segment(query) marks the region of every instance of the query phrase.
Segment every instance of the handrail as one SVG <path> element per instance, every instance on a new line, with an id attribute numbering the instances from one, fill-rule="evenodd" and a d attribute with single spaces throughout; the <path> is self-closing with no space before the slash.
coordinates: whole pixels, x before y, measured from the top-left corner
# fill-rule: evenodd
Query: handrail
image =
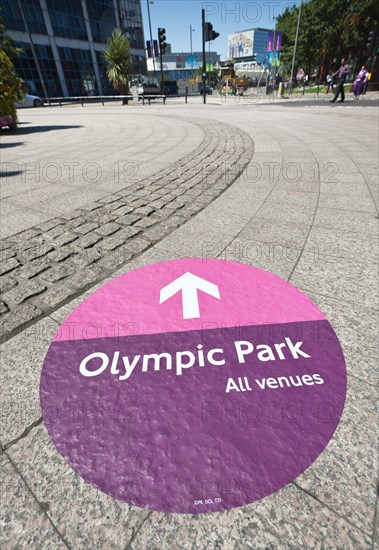
<path id="1" fill-rule="evenodd" d="M 79 102 L 82 106 L 86 101 L 86 103 L 100 101 L 104 106 L 104 102 L 108 100 L 120 100 L 128 102 L 129 100 L 133 100 L 133 95 L 129 94 L 129 95 L 97 96 L 82 96 L 60 97 L 51 97 L 49 103 L 51 105 L 58 103 L 62 108 L 62 103 L 66 103 Z M 43 103 L 47 102 L 47 98 L 42 98 Z"/>

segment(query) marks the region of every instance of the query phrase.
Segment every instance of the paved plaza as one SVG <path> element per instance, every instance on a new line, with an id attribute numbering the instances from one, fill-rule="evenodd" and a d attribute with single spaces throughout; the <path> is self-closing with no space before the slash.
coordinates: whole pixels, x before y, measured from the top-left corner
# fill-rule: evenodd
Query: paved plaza
<path id="1" fill-rule="evenodd" d="M 342 548 L 379 550 L 378 529 L 377 397 L 378 209 L 378 96 L 371 92 L 354 103 L 350 95 L 343 105 L 330 105 L 325 98 L 307 97 L 290 101 L 249 98 L 209 98 L 206 106 L 196 97 L 168 100 L 166 105 L 115 104 L 72 106 L 19 110 L 20 128 L 17 133 L 2 132 L 0 279 L 1 375 L 1 548 L 141 549 L 223 549 L 246 548 L 259 549 Z M 344 413 L 332 440 L 316 461 L 300 477 L 276 493 L 250 505 L 218 513 L 198 515 L 166 514 L 134 507 L 112 498 L 81 479 L 58 453 L 45 428 L 39 402 L 39 388 L 42 365 L 53 336 L 69 314 L 97 288 L 121 274 L 154 262 L 190 257 L 232 260 L 263 268 L 290 282 L 310 297 L 330 321 L 342 345 L 348 373 L 348 392 Z"/>

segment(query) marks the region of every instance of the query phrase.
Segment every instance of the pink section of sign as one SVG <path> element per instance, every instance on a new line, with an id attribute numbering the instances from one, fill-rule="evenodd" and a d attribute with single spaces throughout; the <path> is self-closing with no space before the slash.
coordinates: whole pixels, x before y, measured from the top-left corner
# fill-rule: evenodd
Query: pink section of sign
<path id="1" fill-rule="evenodd" d="M 244 325 L 256 325 L 324 320 L 324 316 L 308 297 L 287 282 L 268 272 L 243 264 L 212 259 L 179 259 L 151 265 L 129 272 L 101 287 L 70 315 L 55 336 L 54 340 L 59 341 L 162 333 Z M 218 287 L 220 299 L 201 290 L 197 291 L 200 318 L 183 318 L 183 297 L 180 291 L 160 304 L 160 290 L 187 273 L 191 273 Z"/>

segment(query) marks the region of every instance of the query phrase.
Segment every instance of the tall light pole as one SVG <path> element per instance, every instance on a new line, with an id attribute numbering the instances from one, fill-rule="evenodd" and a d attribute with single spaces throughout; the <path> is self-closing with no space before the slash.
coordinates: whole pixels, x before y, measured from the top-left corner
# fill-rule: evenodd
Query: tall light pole
<path id="1" fill-rule="evenodd" d="M 192 33 L 195 32 L 195 29 L 192 28 L 192 25 L 190 25 L 190 42 L 191 64 L 191 69 L 193 69 L 193 50 L 192 37 Z"/>
<path id="2" fill-rule="evenodd" d="M 152 4 L 154 3 L 150 0 L 146 0 L 147 4 L 148 16 L 149 21 L 150 39 L 151 48 L 153 61 L 153 65 L 154 77 L 156 77 L 155 57 L 154 42 L 153 44 L 152 29 L 151 19 L 150 8 L 150 4 Z"/>
<path id="3" fill-rule="evenodd" d="M 302 0 L 300 0 L 300 3 L 298 17 L 296 33 L 295 40 L 293 57 L 292 62 L 291 71 L 290 90 L 292 89 L 293 85 L 293 78 L 295 59 L 296 55 L 298 38 L 299 28 L 301 18 L 302 4 Z"/>

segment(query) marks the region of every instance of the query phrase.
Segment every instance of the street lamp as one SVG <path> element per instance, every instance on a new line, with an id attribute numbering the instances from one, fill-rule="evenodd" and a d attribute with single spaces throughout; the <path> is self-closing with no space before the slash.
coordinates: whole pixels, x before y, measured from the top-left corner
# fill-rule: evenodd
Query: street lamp
<path id="1" fill-rule="evenodd" d="M 192 25 L 190 25 L 190 43 L 191 63 L 191 70 L 193 67 L 193 52 L 192 37 L 192 33 L 195 32 L 195 29 L 192 28 Z"/>
<path id="2" fill-rule="evenodd" d="M 147 4 L 148 16 L 149 21 L 150 39 L 151 48 L 153 61 L 153 65 L 154 77 L 156 77 L 155 57 L 154 45 L 152 35 L 152 26 L 151 22 L 150 5 L 154 3 L 152 0 L 146 0 Z"/>
<path id="3" fill-rule="evenodd" d="M 290 91 L 292 91 L 293 84 L 294 70 L 295 60 L 297 49 L 298 36 L 301 17 L 302 5 L 302 0 L 300 0 L 300 4 L 299 8 L 297 24 L 295 40 L 293 56 L 292 61 L 291 70 Z"/>

